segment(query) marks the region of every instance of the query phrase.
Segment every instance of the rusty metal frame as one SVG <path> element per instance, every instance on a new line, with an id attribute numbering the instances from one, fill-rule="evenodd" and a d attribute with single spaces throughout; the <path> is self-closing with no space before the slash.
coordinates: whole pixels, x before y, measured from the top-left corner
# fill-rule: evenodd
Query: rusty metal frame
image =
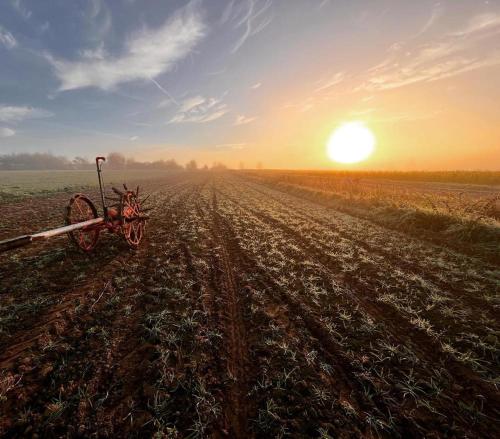
<path id="1" fill-rule="evenodd" d="M 137 247 L 143 236 L 145 223 L 149 219 L 149 215 L 143 215 L 143 212 L 150 209 L 143 209 L 138 196 L 139 190 L 138 186 L 136 192 L 128 190 L 127 186 L 124 183 L 125 193 L 115 188 L 111 188 L 119 198 L 120 211 L 118 216 L 112 217 L 109 214 L 108 207 L 105 201 L 102 176 L 102 163 L 106 159 L 103 157 L 96 157 L 96 165 L 99 183 L 100 194 L 103 210 L 103 217 L 97 217 L 97 212 L 94 205 L 90 199 L 83 194 L 77 194 L 73 196 L 68 207 L 67 212 L 66 220 L 69 221 L 69 213 L 75 199 L 80 198 L 85 199 L 87 204 L 91 206 L 93 213 L 96 217 L 91 219 L 45 231 L 29 235 L 24 235 L 9 239 L 0 241 L 0 253 L 6 251 L 29 245 L 34 242 L 48 239 L 59 235 L 66 234 L 70 236 L 76 231 L 89 232 L 106 229 L 111 232 L 123 235 L 125 239 L 131 247 Z M 139 239 L 136 231 L 133 240 L 128 232 L 130 223 L 139 223 L 140 234 Z M 76 244 L 85 251 L 91 251 L 97 241 L 98 234 L 90 248 L 84 248 L 84 244 L 75 240 Z M 127 203 L 127 213 L 133 212 L 133 216 L 127 216 L 124 212 L 124 199 Z"/>

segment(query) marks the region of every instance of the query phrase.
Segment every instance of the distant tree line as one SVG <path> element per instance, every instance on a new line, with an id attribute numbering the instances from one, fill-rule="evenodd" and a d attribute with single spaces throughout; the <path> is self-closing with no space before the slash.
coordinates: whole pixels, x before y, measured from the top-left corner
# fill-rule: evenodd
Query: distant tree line
<path id="1" fill-rule="evenodd" d="M 71 161 L 64 157 L 60 156 L 56 156 L 46 153 L 19 153 L 17 154 L 0 155 L 0 169 L 5 170 L 44 170 L 48 169 L 52 170 L 57 169 L 72 169 L 72 165 Z"/>
<path id="2" fill-rule="evenodd" d="M 106 162 L 107 166 L 111 169 L 142 169 L 175 170 L 180 170 L 184 169 L 182 165 L 178 164 L 174 159 L 153 161 L 154 162 L 141 162 L 137 161 L 133 158 L 127 158 L 122 154 L 117 152 L 113 152 L 108 154 L 106 158 Z M 194 167 L 197 169 L 197 166 Z"/>
<path id="3" fill-rule="evenodd" d="M 78 156 L 71 160 L 67 157 L 54 155 L 50 153 L 18 153 L 10 154 L 0 155 L 0 170 L 87 170 L 94 169 L 95 165 L 94 161 L 84 157 Z M 195 171 L 199 170 L 198 163 L 194 160 L 190 160 L 184 167 L 173 159 L 152 161 L 150 162 L 139 162 L 132 158 L 126 158 L 123 154 L 116 152 L 112 152 L 107 155 L 106 166 L 111 169 L 143 169 L 173 171 L 185 170 L 190 171 Z M 217 162 L 212 165 L 211 169 L 216 170 L 228 169 L 224 164 Z M 205 165 L 202 170 L 210 169 Z"/>

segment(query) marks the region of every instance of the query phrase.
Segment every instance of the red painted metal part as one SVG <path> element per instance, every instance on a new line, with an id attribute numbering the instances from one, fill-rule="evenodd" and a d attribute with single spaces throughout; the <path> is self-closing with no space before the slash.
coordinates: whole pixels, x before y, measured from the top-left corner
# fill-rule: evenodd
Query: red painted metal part
<path id="1" fill-rule="evenodd" d="M 135 191 L 129 190 L 124 183 L 124 192 L 113 187 L 113 191 L 117 197 L 112 199 L 118 204 L 111 206 L 106 206 L 101 173 L 101 162 L 105 161 L 105 157 L 97 157 L 96 161 L 101 199 L 104 213 L 104 217 L 99 217 L 97 209 L 92 201 L 84 194 L 74 194 L 66 208 L 65 221 L 65 226 L 31 235 L 25 235 L 11 239 L 0 241 L 0 252 L 9 250 L 28 245 L 35 241 L 45 239 L 66 233 L 76 246 L 85 252 L 90 252 L 95 248 L 101 231 L 106 230 L 112 233 L 123 235 L 130 247 L 135 248 L 139 245 L 144 235 L 146 222 L 149 218 L 144 212 L 139 195 L 139 186 Z"/>

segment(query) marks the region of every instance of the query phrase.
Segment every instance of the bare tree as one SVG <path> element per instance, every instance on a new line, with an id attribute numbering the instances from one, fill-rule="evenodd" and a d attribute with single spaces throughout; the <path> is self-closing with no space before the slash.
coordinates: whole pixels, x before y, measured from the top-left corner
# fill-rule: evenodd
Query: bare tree
<path id="1" fill-rule="evenodd" d="M 72 161 L 72 163 L 75 169 L 87 169 L 91 167 L 92 165 L 93 164 L 89 162 L 89 160 L 83 157 L 77 156 Z"/>
<path id="2" fill-rule="evenodd" d="M 144 164 L 136 161 L 134 158 L 127 158 L 126 161 L 126 167 L 131 169 L 135 169 L 142 168 Z"/>
<path id="3" fill-rule="evenodd" d="M 179 164 L 173 159 L 170 159 L 164 162 L 162 160 L 163 166 L 163 168 L 169 170 L 181 170 L 182 168 L 183 167 Z"/>
<path id="4" fill-rule="evenodd" d="M 219 171 L 226 170 L 227 168 L 227 167 L 224 163 L 220 162 L 214 162 L 212 165 L 211 169 L 214 171 Z"/>
<path id="5" fill-rule="evenodd" d="M 189 171 L 194 171 L 198 170 L 198 166 L 196 161 L 195 160 L 191 160 L 185 165 L 185 169 Z"/>
<path id="6" fill-rule="evenodd" d="M 126 159 L 124 155 L 120 153 L 116 152 L 112 152 L 108 154 L 107 159 L 107 163 L 110 168 L 115 169 L 124 169 L 126 164 Z"/>

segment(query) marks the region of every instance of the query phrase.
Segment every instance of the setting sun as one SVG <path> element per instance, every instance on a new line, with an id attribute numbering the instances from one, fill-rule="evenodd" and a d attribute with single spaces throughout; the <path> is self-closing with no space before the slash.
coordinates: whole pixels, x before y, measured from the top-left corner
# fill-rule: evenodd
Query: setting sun
<path id="1" fill-rule="evenodd" d="M 361 122 L 349 122 L 342 125 L 336 129 L 330 137 L 327 144 L 327 152 L 330 159 L 339 163 L 348 164 L 357 163 L 366 159 L 371 155 L 375 148 L 376 140 L 372 131 Z"/>

